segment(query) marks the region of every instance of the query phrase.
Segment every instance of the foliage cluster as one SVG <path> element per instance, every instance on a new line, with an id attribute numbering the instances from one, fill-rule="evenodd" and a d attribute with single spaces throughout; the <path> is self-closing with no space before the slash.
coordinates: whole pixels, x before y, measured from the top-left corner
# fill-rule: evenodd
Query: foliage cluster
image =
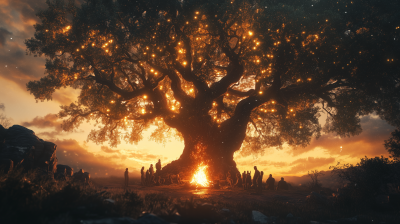
<path id="1" fill-rule="evenodd" d="M 35 25 L 35 36 L 25 41 L 30 54 L 47 56 L 46 77 L 27 83 L 27 88 L 37 100 L 50 100 L 55 90 L 68 86 L 81 90 L 77 102 L 63 106 L 59 116 L 64 119 L 63 127 L 65 131 L 77 128 L 84 121 L 93 121 L 99 125 L 87 137 L 96 143 L 109 142 L 112 147 L 124 140 L 131 143 L 141 141 L 143 131 L 153 125 L 157 127 L 151 138 L 162 141 L 170 127 L 177 130 L 186 143 L 182 158 L 187 158 L 201 143 L 207 149 L 206 153 L 229 165 L 233 164 L 233 153 L 240 150 L 243 154 L 260 153 L 265 147 L 277 147 L 287 144 L 293 146 L 307 146 L 312 138 L 320 136 L 322 128 L 319 121 L 320 112 L 328 114 L 325 130 L 341 136 L 351 136 L 361 133 L 360 117 L 374 112 L 393 126 L 399 127 L 399 54 L 399 24 L 399 1 L 363 0 L 359 1 L 343 0 L 334 1 L 298 0 L 269 1 L 265 0 L 153 0 L 130 0 L 103 1 L 87 0 L 80 4 L 58 0 L 49 0 L 47 9 L 38 14 L 41 22 Z"/>
<path id="2" fill-rule="evenodd" d="M 347 200 L 343 204 L 358 206 L 362 204 L 367 206 L 376 205 L 375 198 L 379 195 L 387 195 L 391 193 L 399 193 L 398 188 L 400 181 L 400 163 L 381 156 L 382 157 L 368 158 L 362 158 L 360 162 L 355 165 L 349 164 L 342 164 L 338 163 L 337 166 L 330 167 L 333 169 L 332 173 L 338 175 L 341 179 L 347 183 L 344 188 L 340 189 L 340 194 Z"/>
<path id="3" fill-rule="evenodd" d="M 400 129 L 397 129 L 391 133 L 391 137 L 387 140 L 385 140 L 385 148 L 387 149 L 391 156 L 391 158 L 393 158 L 397 160 L 400 160 Z"/>
<path id="4" fill-rule="evenodd" d="M 102 199 L 96 194 L 96 190 L 90 187 L 84 188 L 82 186 L 66 181 L 55 181 L 42 171 L 38 169 L 33 171 L 25 172 L 21 170 L 16 170 L 0 176 L 0 215 L 2 223 L 47 223 L 51 220 L 64 213 L 72 211 L 80 206 L 86 206 L 99 212 L 105 212 Z"/>

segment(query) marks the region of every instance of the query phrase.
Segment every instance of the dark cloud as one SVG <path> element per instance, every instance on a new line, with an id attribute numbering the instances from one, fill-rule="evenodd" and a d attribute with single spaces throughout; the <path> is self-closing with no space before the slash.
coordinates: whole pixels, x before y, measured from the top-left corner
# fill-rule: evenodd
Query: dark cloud
<path id="1" fill-rule="evenodd" d="M 47 5 L 44 0 L 10 0 L 10 7 L 15 10 L 21 13 L 22 20 L 25 22 L 31 20 L 33 20 L 39 22 L 39 20 L 37 16 L 36 15 L 38 12 L 47 8 Z"/>
<path id="2" fill-rule="evenodd" d="M 6 40 L 9 35 L 12 35 L 12 33 L 6 29 L 1 27 L 0 28 L 0 47 L 2 47 L 6 44 Z"/>
<path id="3" fill-rule="evenodd" d="M 335 158 L 319 158 L 310 157 L 306 158 L 301 158 L 294 161 L 290 163 L 290 166 L 292 166 L 289 171 L 281 173 L 290 174 L 304 172 L 310 171 L 315 169 L 317 168 L 321 168 L 325 170 L 327 170 L 332 163 L 335 162 Z"/>
<path id="4" fill-rule="evenodd" d="M 0 51 L 0 76 L 15 83 L 20 87 L 22 91 L 26 91 L 26 84 L 30 81 L 37 80 L 44 76 L 45 57 L 33 57 L 33 55 L 25 55 L 26 48 L 24 41 L 34 36 L 35 31 L 33 25 L 40 22 L 40 19 L 35 15 L 40 11 L 46 9 L 47 5 L 45 0 L 4 0 L 0 5 L 0 47 L 2 47 L 2 51 Z M 70 91 L 56 91 L 53 95 L 53 100 L 57 101 L 66 106 L 75 100 L 73 91 L 69 90 Z"/>
<path id="5" fill-rule="evenodd" d="M 57 152 L 58 164 L 63 164 L 71 166 L 74 170 L 74 173 L 80 169 L 84 169 L 85 172 L 89 172 L 93 178 L 94 177 L 109 176 L 113 175 L 118 176 L 122 176 L 125 169 L 125 165 L 116 163 L 109 160 L 112 158 L 117 159 L 121 157 L 116 155 L 112 156 L 103 156 L 89 152 L 86 148 L 80 145 L 77 141 L 72 139 L 57 140 L 59 139 L 51 141 L 57 145 Z M 138 175 L 140 172 L 137 170 L 130 168 L 132 173 Z"/>
<path id="6" fill-rule="evenodd" d="M 20 125 L 27 127 L 47 128 L 54 128 L 56 131 L 61 132 L 62 130 L 61 126 L 62 122 L 62 120 L 59 120 L 57 115 L 55 114 L 47 114 L 46 116 L 42 117 L 36 116 L 32 121 L 28 122 L 24 122 Z"/>
<path id="7" fill-rule="evenodd" d="M 328 154 L 335 156 L 342 156 L 347 155 L 347 156 L 360 158 L 365 156 L 372 157 L 388 154 L 383 145 L 384 141 L 390 137 L 390 134 L 395 128 L 379 118 L 371 116 L 366 116 L 361 119 L 361 124 L 363 132 L 359 135 L 348 138 L 341 138 L 332 133 L 323 135 L 318 139 L 312 139 L 310 145 L 304 148 L 300 147 L 290 151 L 291 155 L 297 156 L 310 151 L 317 147 L 322 147 Z"/>
<path id="8" fill-rule="evenodd" d="M 2 103 L 0 103 L 0 110 L 4 111 L 5 109 L 5 105 Z"/>

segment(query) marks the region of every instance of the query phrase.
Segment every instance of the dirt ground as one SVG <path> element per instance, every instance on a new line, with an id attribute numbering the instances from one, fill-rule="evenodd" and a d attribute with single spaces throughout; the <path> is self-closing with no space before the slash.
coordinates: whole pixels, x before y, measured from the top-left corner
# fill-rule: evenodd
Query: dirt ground
<path id="1" fill-rule="evenodd" d="M 228 202 L 233 201 L 237 202 L 238 201 L 267 202 L 273 200 L 293 204 L 300 204 L 305 203 L 306 197 L 311 191 L 288 190 L 286 191 L 273 191 L 263 190 L 262 194 L 257 194 L 254 189 L 248 190 L 244 190 L 241 188 L 223 186 L 219 189 L 205 188 L 197 188 L 199 189 L 190 188 L 184 185 L 172 184 L 173 185 L 151 186 L 142 186 L 138 183 L 128 185 L 128 189 L 135 191 L 142 195 L 152 193 L 162 193 L 173 198 L 188 199 L 193 198 L 191 197 L 198 198 L 211 199 Z M 113 191 L 114 190 L 120 190 L 124 189 L 122 185 L 118 183 L 108 183 L 100 185 L 107 190 Z"/>

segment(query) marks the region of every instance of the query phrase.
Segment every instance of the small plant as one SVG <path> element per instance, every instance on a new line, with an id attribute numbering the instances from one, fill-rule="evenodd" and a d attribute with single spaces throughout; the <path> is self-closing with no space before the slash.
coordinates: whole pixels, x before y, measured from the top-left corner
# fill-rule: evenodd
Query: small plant
<path id="1" fill-rule="evenodd" d="M 322 186 L 322 184 L 318 182 L 318 177 L 324 175 L 324 174 L 317 170 L 310 171 L 308 171 L 308 174 L 312 181 L 309 186 L 311 190 L 316 191 L 316 190 L 320 190 Z"/>

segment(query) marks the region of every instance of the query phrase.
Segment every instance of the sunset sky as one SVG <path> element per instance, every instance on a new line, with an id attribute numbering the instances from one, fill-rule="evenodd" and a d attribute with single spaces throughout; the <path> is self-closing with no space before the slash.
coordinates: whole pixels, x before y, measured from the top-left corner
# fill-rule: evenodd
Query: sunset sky
<path id="1" fill-rule="evenodd" d="M 26 54 L 26 47 L 23 41 L 34 36 L 34 24 L 40 22 L 35 15 L 39 10 L 46 8 L 45 0 L 0 0 L 0 106 L 0 112 L 12 119 L 12 124 L 22 125 L 34 131 L 36 135 L 44 140 L 54 142 L 57 146 L 58 163 L 69 165 L 75 170 L 82 169 L 91 173 L 92 177 L 100 177 L 114 175 L 122 176 L 126 166 L 135 175 L 139 175 L 139 171 L 142 166 L 148 167 L 161 159 L 163 165 L 178 158 L 183 151 L 184 143 L 173 138 L 164 145 L 148 141 L 150 131 L 145 133 L 143 140 L 138 145 L 122 144 L 115 148 L 111 148 L 107 145 L 97 145 L 92 142 L 86 142 L 87 136 L 94 125 L 86 122 L 73 132 L 63 132 L 60 125 L 62 121 L 58 119 L 56 115 L 60 110 L 60 106 L 69 104 L 77 99 L 78 91 L 70 88 L 62 89 L 55 92 L 52 101 L 36 102 L 33 95 L 27 92 L 26 85 L 28 81 L 41 79 L 45 74 L 44 66 L 46 58 Z M 376 116 L 371 115 L 361 118 L 361 123 L 363 131 L 360 135 L 349 138 L 340 138 L 330 134 L 322 135 L 318 140 L 313 139 L 308 147 L 293 149 L 285 146 L 281 149 L 271 148 L 266 148 L 262 155 L 250 155 L 246 156 L 236 153 L 235 160 L 240 171 L 247 170 L 253 170 L 252 166 L 256 165 L 267 174 L 271 173 L 275 176 L 298 176 L 305 175 L 310 170 L 329 170 L 329 166 L 339 163 L 357 163 L 361 157 L 389 156 L 383 145 L 384 140 L 389 138 L 394 128 Z M 321 122 L 323 125 L 326 115 L 321 113 Z"/>

